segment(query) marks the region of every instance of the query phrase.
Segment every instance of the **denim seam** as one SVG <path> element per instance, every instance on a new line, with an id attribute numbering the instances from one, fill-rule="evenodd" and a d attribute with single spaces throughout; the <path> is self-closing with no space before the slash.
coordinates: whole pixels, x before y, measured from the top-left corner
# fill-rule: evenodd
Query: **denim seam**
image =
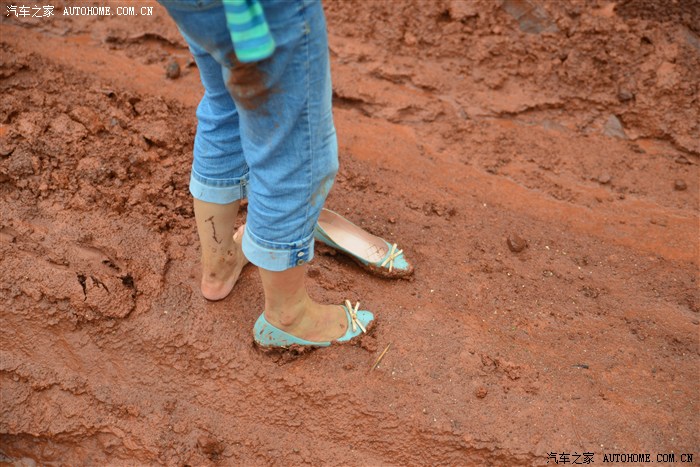
<path id="1" fill-rule="evenodd" d="M 306 64 L 305 71 L 307 75 L 306 84 L 306 119 L 307 139 L 306 143 L 308 152 L 310 159 L 310 170 L 308 175 L 309 179 L 308 186 L 305 219 L 304 229 L 308 228 L 308 222 L 311 205 L 312 190 L 314 179 L 313 175 L 316 169 L 316 155 L 313 150 L 310 111 L 310 100 L 311 96 L 310 83 L 310 62 L 309 39 L 310 34 L 308 32 L 310 28 L 309 10 L 305 4 L 302 4 L 303 27 L 304 27 L 303 35 L 304 39 L 304 51 L 306 55 Z M 311 226 L 311 232 L 313 232 L 313 226 Z"/>
<path id="2" fill-rule="evenodd" d="M 262 239 L 256 235 L 249 228 L 245 228 L 252 242 L 261 248 L 275 250 L 291 252 L 298 250 L 302 250 L 308 247 L 313 238 L 313 232 L 309 235 L 305 237 L 300 241 L 280 243 L 267 241 Z"/>
<path id="3" fill-rule="evenodd" d="M 233 188 L 244 184 L 248 180 L 249 176 L 249 171 L 240 177 L 231 178 L 223 179 L 214 179 L 205 177 L 200 174 L 192 167 L 191 172 L 192 175 L 196 180 L 204 185 L 214 188 Z M 228 182 L 230 181 L 234 183 L 227 184 L 219 183 L 220 182 Z"/>

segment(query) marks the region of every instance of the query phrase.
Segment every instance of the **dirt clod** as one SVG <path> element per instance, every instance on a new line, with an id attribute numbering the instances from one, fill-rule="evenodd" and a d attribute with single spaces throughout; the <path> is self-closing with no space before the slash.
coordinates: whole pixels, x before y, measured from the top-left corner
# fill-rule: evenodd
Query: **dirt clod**
<path id="1" fill-rule="evenodd" d="M 169 79 L 174 79 L 172 80 L 179 78 L 181 73 L 181 69 L 179 64 L 178 62 L 173 60 L 168 63 L 166 67 L 166 77 Z"/>
<path id="2" fill-rule="evenodd" d="M 214 437 L 209 435 L 201 435 L 197 440 L 197 445 L 209 458 L 213 460 L 219 457 L 223 452 L 225 448 L 224 444 L 222 443 Z"/>
<path id="3" fill-rule="evenodd" d="M 687 185 L 685 181 L 683 180 L 678 179 L 674 181 L 674 190 L 679 191 L 684 191 L 687 189 Z"/>

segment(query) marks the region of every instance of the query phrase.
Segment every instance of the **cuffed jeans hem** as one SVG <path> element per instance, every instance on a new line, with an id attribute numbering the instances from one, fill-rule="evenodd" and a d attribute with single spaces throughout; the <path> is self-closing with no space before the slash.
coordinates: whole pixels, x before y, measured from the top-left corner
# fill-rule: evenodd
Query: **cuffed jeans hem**
<path id="1" fill-rule="evenodd" d="M 253 234 L 247 226 L 242 241 L 242 246 L 243 252 L 248 260 L 255 265 L 261 268 L 274 272 L 278 272 L 302 265 L 313 259 L 314 251 L 314 240 L 313 233 L 309 236 L 301 241 L 293 243 L 276 243 L 264 241 Z"/>
<path id="2" fill-rule="evenodd" d="M 201 201 L 219 204 L 228 204 L 247 197 L 247 175 L 238 179 L 222 180 L 208 180 L 195 173 L 193 169 L 191 176 L 189 187 L 190 192 L 194 198 Z"/>

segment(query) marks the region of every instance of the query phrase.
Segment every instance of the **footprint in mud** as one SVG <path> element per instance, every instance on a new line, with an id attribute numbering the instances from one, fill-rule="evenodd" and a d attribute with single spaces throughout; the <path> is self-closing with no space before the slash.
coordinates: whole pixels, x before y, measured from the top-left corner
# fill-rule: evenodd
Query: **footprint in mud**
<path id="1" fill-rule="evenodd" d="M 25 241 L 18 237 L 13 243 L 5 244 L 0 260 L 0 269 L 4 270 L 3 280 L 0 284 L 0 293 L 25 301 L 31 301 L 32 305 L 25 303 L 21 308 L 32 314 L 38 313 L 43 321 L 52 324 L 65 320 L 73 322 L 87 322 L 107 318 L 125 318 L 135 308 L 136 286 L 132 277 L 106 255 L 100 254 L 93 250 L 73 245 L 68 248 L 53 250 L 49 255 L 43 245 Z M 46 315 L 40 310 L 49 310 L 50 319 L 46 321 Z"/>
<path id="2" fill-rule="evenodd" d="M 133 277 L 128 273 L 123 271 L 123 266 L 100 249 L 94 246 L 74 245 L 68 251 L 68 261 L 72 270 L 76 272 L 76 278 L 82 289 L 84 297 L 84 305 L 89 313 L 112 318 L 124 318 L 132 311 L 135 305 L 136 287 Z"/>
<path id="3" fill-rule="evenodd" d="M 72 252 L 76 262 L 88 263 L 93 267 L 100 269 L 105 273 L 110 274 L 121 271 L 121 266 L 101 250 L 95 247 L 89 246 L 74 245 Z"/>

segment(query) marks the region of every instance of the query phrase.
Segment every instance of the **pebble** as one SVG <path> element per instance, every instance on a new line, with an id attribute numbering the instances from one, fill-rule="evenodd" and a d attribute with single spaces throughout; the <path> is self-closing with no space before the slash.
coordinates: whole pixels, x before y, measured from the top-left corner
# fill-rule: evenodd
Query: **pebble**
<path id="1" fill-rule="evenodd" d="M 675 162 L 679 164 L 686 165 L 693 165 L 694 163 L 684 155 L 680 155 L 675 158 Z"/>
<path id="2" fill-rule="evenodd" d="M 628 139 L 624 131 L 624 128 L 620 120 L 614 115 L 610 115 L 603 127 L 603 133 L 608 136 L 613 137 L 624 139 Z"/>
<path id="3" fill-rule="evenodd" d="M 623 88 L 624 89 L 620 89 L 617 96 L 620 101 L 622 102 L 626 102 L 632 100 L 636 96 L 632 92 L 628 90 Z"/>
<path id="4" fill-rule="evenodd" d="M 475 396 L 480 399 L 481 399 L 485 398 L 488 393 L 488 390 L 484 387 L 479 387 L 475 392 Z"/>
<path id="5" fill-rule="evenodd" d="M 507 245 L 510 250 L 515 253 L 521 252 L 523 250 L 528 246 L 527 241 L 518 235 L 516 234 L 511 234 L 507 239 Z"/>
<path id="6" fill-rule="evenodd" d="M 168 63 L 168 64 L 166 68 L 166 77 L 169 79 L 177 79 L 180 75 L 180 67 L 178 63 L 173 60 Z"/>
<path id="7" fill-rule="evenodd" d="M 678 179 L 680 180 L 675 180 L 674 185 L 674 189 L 677 191 L 684 191 L 687 189 L 687 185 L 685 181 Z"/>
<path id="8" fill-rule="evenodd" d="M 610 183 L 612 178 L 610 174 L 606 172 L 604 172 L 598 176 L 597 180 L 599 183 L 604 185 Z"/>

